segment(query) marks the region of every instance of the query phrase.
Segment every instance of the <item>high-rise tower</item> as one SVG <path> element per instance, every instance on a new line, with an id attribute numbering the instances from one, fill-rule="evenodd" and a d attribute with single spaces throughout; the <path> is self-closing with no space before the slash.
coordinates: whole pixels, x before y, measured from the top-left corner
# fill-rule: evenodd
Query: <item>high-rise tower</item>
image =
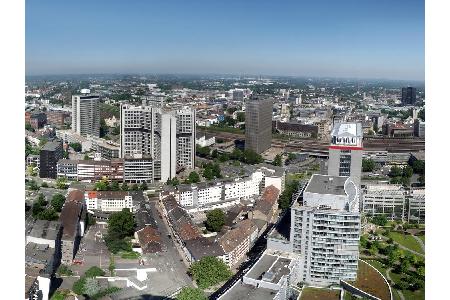
<path id="1" fill-rule="evenodd" d="M 97 95 L 91 94 L 89 89 L 82 89 L 80 95 L 72 95 L 72 130 L 82 136 L 90 135 L 95 137 L 99 137 L 100 133 L 100 119 L 99 96 Z"/>
<path id="2" fill-rule="evenodd" d="M 260 96 L 256 96 L 252 95 L 246 102 L 245 115 L 245 148 L 253 150 L 259 154 L 270 148 L 272 136 L 272 113 L 273 101 L 271 98 L 267 98 Z"/>

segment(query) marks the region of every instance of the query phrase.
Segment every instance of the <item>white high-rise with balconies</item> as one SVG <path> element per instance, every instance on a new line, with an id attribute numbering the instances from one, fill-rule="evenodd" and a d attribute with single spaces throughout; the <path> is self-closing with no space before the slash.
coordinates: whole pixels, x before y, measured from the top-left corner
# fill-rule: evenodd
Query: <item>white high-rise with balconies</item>
<path id="1" fill-rule="evenodd" d="M 97 95 L 91 94 L 89 89 L 82 89 L 81 94 L 72 96 L 72 130 L 78 134 L 85 137 L 88 135 L 99 137 L 100 133 L 100 119 L 99 96 Z"/>
<path id="2" fill-rule="evenodd" d="M 293 253 L 299 254 L 300 260 L 298 273 L 304 283 L 320 286 L 327 286 L 331 284 L 339 284 L 340 280 L 352 281 L 356 279 L 358 267 L 360 230 L 359 190 L 351 178 L 342 176 L 316 175 L 312 176 L 303 193 L 302 203 L 296 202 L 291 209 L 291 222 L 290 241 Z"/>

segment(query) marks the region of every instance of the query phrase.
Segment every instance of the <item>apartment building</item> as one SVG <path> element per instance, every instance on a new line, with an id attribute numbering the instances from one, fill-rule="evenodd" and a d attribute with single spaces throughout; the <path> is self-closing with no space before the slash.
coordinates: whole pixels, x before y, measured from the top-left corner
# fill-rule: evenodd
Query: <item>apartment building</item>
<path id="1" fill-rule="evenodd" d="M 258 227 L 254 224 L 252 220 L 248 219 L 238 223 L 236 227 L 228 231 L 219 239 L 219 243 L 223 250 L 225 254 L 220 258 L 231 268 L 235 266 L 242 261 L 246 254 L 250 249 L 253 242 L 257 237 L 258 233 Z"/>
<path id="2" fill-rule="evenodd" d="M 300 280 L 308 284 L 320 286 L 327 286 L 331 284 L 337 284 L 342 280 L 352 281 L 356 279 L 358 266 L 360 230 L 359 193 L 358 188 L 351 178 L 345 176 L 315 175 L 311 177 L 304 191 L 301 203 L 295 202 L 291 209 L 291 222 L 290 241 L 293 252 L 299 255 L 300 259 L 299 267 Z"/>
<path id="3" fill-rule="evenodd" d="M 178 168 L 194 168 L 195 146 L 195 110 L 189 108 L 167 111 L 159 107 L 149 106 L 135 106 L 124 104 L 121 107 L 121 129 L 120 156 L 123 158 L 139 155 L 152 157 L 153 169 L 152 167 L 153 180 L 158 180 L 165 181 L 174 177 Z"/>
<path id="4" fill-rule="evenodd" d="M 363 190 L 363 211 L 366 216 L 371 217 L 382 215 L 386 216 L 388 220 L 399 220 L 403 221 L 406 215 L 405 212 L 406 208 L 405 191 L 402 185 L 384 184 L 368 184 Z"/>
<path id="5" fill-rule="evenodd" d="M 257 96 L 253 95 L 248 99 L 246 100 L 245 117 L 246 122 L 245 133 L 245 148 L 250 149 L 259 154 L 270 148 L 272 136 L 272 117 L 273 99 L 269 97 Z"/>
<path id="6" fill-rule="evenodd" d="M 100 102 L 99 95 L 91 94 L 89 89 L 82 89 L 81 94 L 72 96 L 72 130 L 78 134 L 85 137 L 88 135 L 99 137 L 100 133 Z"/>
<path id="7" fill-rule="evenodd" d="M 134 209 L 133 200 L 133 196 L 131 192 L 121 191 L 86 191 L 84 195 L 85 199 L 86 206 L 89 211 L 112 212 L 120 211 L 124 208 L 128 208 L 132 212 Z"/>

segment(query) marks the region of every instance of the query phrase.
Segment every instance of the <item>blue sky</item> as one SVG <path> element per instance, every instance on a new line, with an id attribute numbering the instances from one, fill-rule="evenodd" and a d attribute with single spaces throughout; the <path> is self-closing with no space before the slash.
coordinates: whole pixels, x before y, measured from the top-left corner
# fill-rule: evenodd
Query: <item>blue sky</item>
<path id="1" fill-rule="evenodd" d="M 212 73 L 344 77 L 378 78 L 414 80 L 423 80 L 425 63 L 424 50 L 424 0 L 351 0 L 277 1 L 194 1 L 94 0 L 88 1 L 26 0 L 26 75 L 58 74 L 119 73 Z"/>

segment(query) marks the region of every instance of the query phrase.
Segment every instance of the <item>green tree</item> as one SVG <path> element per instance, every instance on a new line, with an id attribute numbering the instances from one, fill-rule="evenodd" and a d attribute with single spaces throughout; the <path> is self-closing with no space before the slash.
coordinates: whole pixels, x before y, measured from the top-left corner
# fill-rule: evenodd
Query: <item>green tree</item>
<path id="1" fill-rule="evenodd" d="M 35 130 L 31 125 L 30 123 L 25 123 L 25 129 L 32 132 L 35 132 Z"/>
<path id="2" fill-rule="evenodd" d="M 48 186 L 47 182 L 43 182 L 41 185 L 42 188 L 48 188 Z"/>
<path id="3" fill-rule="evenodd" d="M 176 300 L 206 300 L 208 299 L 202 290 L 198 288 L 187 287 L 183 287 L 179 294 L 176 296 Z"/>
<path id="4" fill-rule="evenodd" d="M 140 186 L 140 190 L 143 190 L 144 191 L 148 189 L 148 187 L 146 182 L 142 182 Z"/>
<path id="5" fill-rule="evenodd" d="M 426 174 L 425 173 L 425 161 L 423 160 L 415 160 L 412 164 L 412 166 L 414 173 L 422 175 Z"/>
<path id="6" fill-rule="evenodd" d="M 72 287 L 72 291 L 77 294 L 79 295 L 83 295 L 85 292 L 84 287 L 86 280 L 86 278 L 85 277 L 81 277 L 79 280 L 75 281 Z"/>
<path id="7" fill-rule="evenodd" d="M 100 287 L 97 279 L 96 279 L 92 277 L 87 277 L 84 284 L 84 293 L 90 297 L 94 296 L 95 295 L 100 292 Z"/>
<path id="8" fill-rule="evenodd" d="M 40 212 L 37 217 L 38 219 L 43 220 L 54 221 L 58 219 L 58 215 L 54 209 L 53 208 L 49 208 Z"/>
<path id="9" fill-rule="evenodd" d="M 112 254 L 110 257 L 110 261 L 108 269 L 110 273 L 110 276 L 114 276 L 115 264 L 114 256 Z"/>
<path id="10" fill-rule="evenodd" d="M 190 173 L 188 177 L 188 181 L 191 183 L 196 183 L 200 182 L 200 177 L 198 173 L 194 171 L 190 172 Z"/>
<path id="11" fill-rule="evenodd" d="M 73 275 L 73 271 L 66 265 L 62 264 L 61 263 L 57 270 L 57 274 L 60 275 L 70 276 Z"/>
<path id="12" fill-rule="evenodd" d="M 124 191 L 128 191 L 129 187 L 128 189 L 128 184 L 125 182 L 124 182 L 121 187 L 121 190 Z"/>
<path id="13" fill-rule="evenodd" d="M 100 136 L 101 138 L 105 136 L 108 132 L 108 128 L 104 119 L 102 118 L 100 121 Z"/>
<path id="14" fill-rule="evenodd" d="M 403 177 L 405 177 L 410 178 L 413 174 L 413 168 L 409 166 L 407 166 L 403 168 Z"/>
<path id="15" fill-rule="evenodd" d="M 119 212 L 115 212 L 110 215 L 108 222 L 108 237 L 114 237 L 118 239 L 122 239 L 128 236 L 132 236 L 134 233 L 134 229 L 135 223 L 133 215 L 128 208 L 124 208 Z"/>
<path id="16" fill-rule="evenodd" d="M 119 191 L 120 189 L 119 183 L 116 181 L 112 181 L 111 186 L 110 184 L 110 189 L 113 191 Z"/>
<path id="17" fill-rule="evenodd" d="M 425 121 L 425 110 L 424 108 L 422 109 L 418 112 L 418 117 L 423 121 Z"/>
<path id="18" fill-rule="evenodd" d="M 263 162 L 262 156 L 258 154 L 254 151 L 250 149 L 245 149 L 243 152 L 243 162 L 249 164 L 255 164 Z"/>
<path id="19" fill-rule="evenodd" d="M 210 154 L 210 148 L 208 147 L 202 147 L 198 145 L 196 145 L 196 155 L 200 157 L 202 157 L 204 158 L 209 156 Z"/>
<path id="20" fill-rule="evenodd" d="M 219 209 L 213 209 L 215 210 L 208 211 L 206 215 L 207 219 L 205 223 L 206 227 L 209 231 L 220 232 L 220 231 L 225 223 L 225 215 L 223 211 Z"/>
<path id="21" fill-rule="evenodd" d="M 134 184 L 131 186 L 131 190 L 134 191 L 138 191 L 139 189 L 139 185 L 138 184 Z"/>
<path id="22" fill-rule="evenodd" d="M 285 185 L 285 189 L 281 194 L 278 199 L 278 207 L 283 210 L 289 209 L 292 197 L 292 196 L 296 191 L 298 187 L 299 183 L 299 181 L 298 180 L 294 180 Z"/>
<path id="23" fill-rule="evenodd" d="M 57 189 L 64 189 L 68 186 L 66 186 L 67 182 L 67 179 L 64 177 L 58 177 L 56 181 L 56 185 Z"/>
<path id="24" fill-rule="evenodd" d="M 31 180 L 28 183 L 28 188 L 31 190 L 39 190 L 39 188 L 36 182 L 37 181 Z"/>
<path id="25" fill-rule="evenodd" d="M 175 177 L 171 179 L 169 178 L 166 183 L 168 185 L 176 186 L 180 184 L 179 180 L 177 180 L 179 179 Z"/>
<path id="26" fill-rule="evenodd" d="M 189 269 L 189 272 L 192 276 L 196 282 L 199 287 L 203 289 L 215 285 L 228 279 L 232 276 L 232 273 L 224 262 L 216 257 L 207 256 L 202 258 L 198 261 L 194 262 Z"/>
<path id="27" fill-rule="evenodd" d="M 69 143 L 69 145 L 73 150 L 77 152 L 81 152 L 82 151 L 82 147 L 81 143 L 77 143 L 79 142 L 75 143 Z"/>
<path id="28" fill-rule="evenodd" d="M 272 163 L 275 166 L 282 166 L 282 158 L 280 154 L 277 154 L 274 159 Z"/>
<path id="29" fill-rule="evenodd" d="M 363 172 L 372 172 L 374 170 L 375 166 L 375 162 L 371 159 L 363 159 L 362 162 L 362 168 Z"/>
<path id="30" fill-rule="evenodd" d="M 90 160 L 89 156 L 87 155 L 89 154 L 85 154 L 83 159 L 86 160 Z"/>
<path id="31" fill-rule="evenodd" d="M 54 195 L 53 196 L 51 202 L 52 207 L 58 212 L 61 212 L 63 206 L 66 199 L 65 198 L 62 194 L 58 193 Z"/>
<path id="32" fill-rule="evenodd" d="M 390 170 L 389 176 L 392 177 L 401 177 L 403 174 L 403 172 L 401 168 L 397 166 L 392 166 Z"/>
<path id="33" fill-rule="evenodd" d="M 87 277 L 91 277 L 104 276 L 105 274 L 105 272 L 100 268 L 96 266 L 92 266 L 87 270 L 85 271 L 84 276 Z"/>
<path id="34" fill-rule="evenodd" d="M 110 190 L 109 183 L 108 181 L 103 179 L 104 180 L 97 181 L 95 184 L 94 189 L 98 191 L 105 191 Z"/>
<path id="35" fill-rule="evenodd" d="M 245 112 L 238 112 L 236 118 L 237 116 L 237 121 L 240 122 L 244 122 L 245 120 Z"/>
<path id="36" fill-rule="evenodd" d="M 384 215 L 378 215 L 374 217 L 373 217 L 371 222 L 374 224 L 375 224 L 379 226 L 384 226 L 386 225 L 388 221 L 386 216 Z"/>

